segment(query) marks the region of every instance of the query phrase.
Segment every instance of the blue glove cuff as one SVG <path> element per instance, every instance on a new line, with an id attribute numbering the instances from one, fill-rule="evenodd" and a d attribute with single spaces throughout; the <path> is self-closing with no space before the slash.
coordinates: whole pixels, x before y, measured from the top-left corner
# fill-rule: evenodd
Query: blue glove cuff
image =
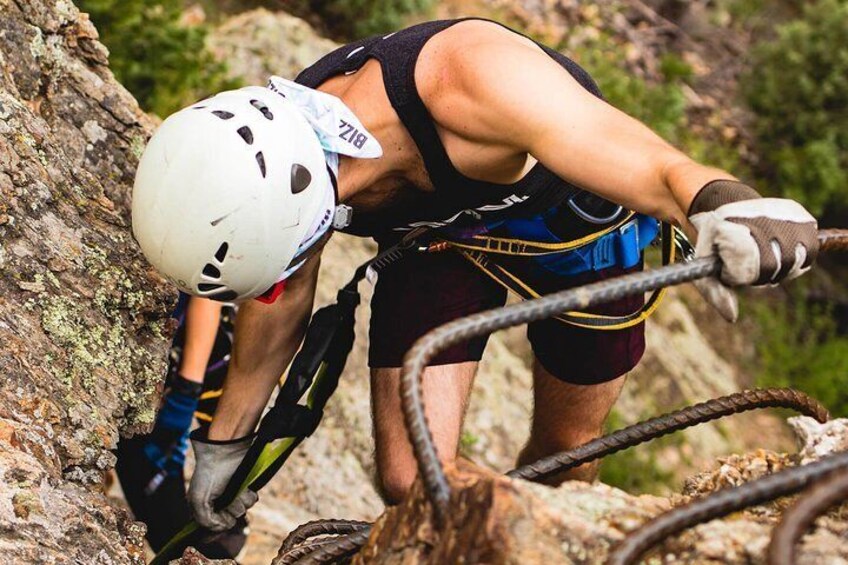
<path id="1" fill-rule="evenodd" d="M 197 408 L 202 385 L 189 381 L 180 375 L 176 375 L 171 386 L 166 390 L 163 405 L 157 417 L 156 428 L 184 432 L 190 430 L 194 414 Z"/>

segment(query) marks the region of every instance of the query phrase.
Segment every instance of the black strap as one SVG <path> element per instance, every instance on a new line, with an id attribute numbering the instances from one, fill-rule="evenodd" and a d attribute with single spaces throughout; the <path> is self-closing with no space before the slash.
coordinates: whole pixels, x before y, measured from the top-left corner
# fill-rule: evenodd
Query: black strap
<path id="1" fill-rule="evenodd" d="M 359 292 L 343 289 L 339 294 L 339 301 L 316 312 L 311 321 L 301 349 L 295 357 L 287 378 L 281 388 L 273 406 L 263 418 L 258 428 L 253 443 L 222 494 L 215 502 L 216 510 L 226 508 L 235 498 L 260 456 L 265 446 L 279 438 L 300 438 L 290 450 L 315 431 L 323 415 L 324 406 L 336 387 L 353 344 L 355 311 L 359 301 Z M 310 389 L 318 373 L 323 367 L 321 396 L 317 398 L 313 395 L 312 408 L 299 403 L 304 394 Z M 266 484 L 285 461 L 287 455 L 250 484 L 253 491 L 257 490 Z"/>
<path id="2" fill-rule="evenodd" d="M 418 57 L 426 42 L 436 34 L 458 22 L 456 21 L 431 22 L 415 29 L 405 30 L 403 37 L 398 39 L 404 42 L 403 49 L 375 50 L 373 56 L 381 61 L 386 92 L 393 107 L 419 149 L 431 180 L 436 187 L 447 186 L 457 179 L 455 169 L 450 165 L 451 161 L 439 137 L 432 117 L 423 102 L 417 90 L 414 74 Z"/>
<path id="3" fill-rule="evenodd" d="M 235 498 L 268 444 L 280 438 L 295 438 L 291 446 L 264 472 L 251 483 L 251 489 L 258 492 L 283 465 L 288 457 L 303 440 L 314 432 L 321 420 L 326 403 L 335 391 L 355 339 L 355 311 L 361 300 L 357 288 L 359 282 L 366 277 L 369 268 L 378 271 L 398 259 L 408 250 L 416 248 L 419 238 L 423 238 L 427 230 L 413 230 L 399 242 L 359 267 L 348 284 L 339 291 L 336 303 L 320 309 L 312 317 L 301 348 L 294 359 L 286 379 L 280 390 L 273 406 L 261 420 L 254 441 L 223 492 L 214 503 L 216 511 L 226 508 Z M 299 403 L 306 392 L 310 391 L 311 407 Z"/>

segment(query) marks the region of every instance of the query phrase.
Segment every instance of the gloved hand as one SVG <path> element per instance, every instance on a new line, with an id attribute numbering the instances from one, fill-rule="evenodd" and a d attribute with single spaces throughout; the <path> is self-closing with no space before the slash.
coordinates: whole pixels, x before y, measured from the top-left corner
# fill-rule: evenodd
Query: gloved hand
<path id="1" fill-rule="evenodd" d="M 202 526 L 213 531 L 223 531 L 232 528 L 236 522 L 258 499 L 258 495 L 249 489 L 244 491 L 226 508 L 220 512 L 214 511 L 214 502 L 223 491 L 247 452 L 253 440 L 253 436 L 222 442 L 216 442 L 206 439 L 197 431 L 191 434 L 192 445 L 195 453 L 196 466 L 189 486 L 188 499 L 196 520 Z"/>
<path id="2" fill-rule="evenodd" d="M 163 401 L 153 429 L 144 439 L 143 452 L 157 472 L 144 488 L 144 492 L 148 497 L 155 492 L 167 476 L 181 476 L 187 449 L 187 439 L 202 388 L 201 384 L 190 381 L 178 374 L 171 375 L 163 397 Z"/>
<path id="3" fill-rule="evenodd" d="M 720 180 L 707 184 L 695 197 L 689 211 L 689 218 L 698 232 L 695 256 L 700 257 L 717 254 L 722 259 L 721 283 L 713 279 L 704 279 L 695 283 L 706 299 L 729 321 L 734 322 L 738 315 L 738 304 L 735 294 L 727 287 L 775 284 L 798 277 L 810 269 L 819 250 L 817 220 L 800 204 L 789 199 L 763 198 L 752 188 L 738 181 Z"/>

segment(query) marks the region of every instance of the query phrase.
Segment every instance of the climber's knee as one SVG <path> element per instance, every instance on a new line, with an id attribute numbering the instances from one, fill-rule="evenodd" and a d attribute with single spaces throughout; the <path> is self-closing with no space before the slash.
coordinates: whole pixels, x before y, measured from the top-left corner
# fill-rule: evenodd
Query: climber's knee
<path id="1" fill-rule="evenodd" d="M 387 505 L 393 505 L 398 504 L 404 500 L 411 489 L 416 477 L 416 468 L 413 461 L 412 467 L 405 466 L 393 465 L 388 468 L 383 468 L 379 469 L 379 491 L 384 500 Z"/>
<path id="2" fill-rule="evenodd" d="M 604 423 L 624 384 L 625 376 L 607 382 L 590 385 L 571 384 L 558 379 L 549 373 L 537 362 L 534 368 L 534 417 L 530 439 L 519 457 L 519 464 L 526 464 L 552 454 L 575 448 L 596 438 L 602 434 Z M 555 484 L 566 480 L 576 480 L 593 481 L 597 474 L 597 465 L 590 464 L 566 472 L 548 481 Z"/>
<path id="3" fill-rule="evenodd" d="M 376 368 L 371 371 L 372 406 L 379 484 L 388 503 L 397 503 L 405 497 L 416 477 L 417 465 L 408 437 L 401 407 L 399 390 L 400 368 Z M 423 377 L 422 387 L 426 413 L 435 446 L 443 462 L 452 462 L 456 455 L 465 408 L 476 368 L 476 361 L 427 368 Z"/>

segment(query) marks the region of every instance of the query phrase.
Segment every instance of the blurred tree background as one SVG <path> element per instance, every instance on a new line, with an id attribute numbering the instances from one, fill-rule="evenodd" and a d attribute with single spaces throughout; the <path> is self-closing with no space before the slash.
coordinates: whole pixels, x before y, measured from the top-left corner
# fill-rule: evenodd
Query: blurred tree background
<path id="1" fill-rule="evenodd" d="M 226 78 L 226 63 L 215 60 L 206 48 L 205 43 L 210 24 L 206 21 L 189 22 L 184 17 L 186 8 L 194 4 L 201 6 L 214 18 L 219 15 L 255 7 L 282 8 L 309 21 L 330 37 L 342 41 L 390 31 L 402 26 L 407 16 L 424 14 L 434 5 L 434 0 L 294 0 L 272 1 L 250 0 L 205 0 L 198 2 L 179 0 L 76 0 L 77 7 L 88 13 L 101 35 L 102 42 L 109 48 L 111 68 L 120 82 L 132 92 L 145 110 L 164 116 L 211 93 L 240 85 Z"/>
<path id="2" fill-rule="evenodd" d="M 286 4 L 295 15 L 309 15 L 312 19 L 317 18 L 330 36 L 341 41 L 394 31 L 403 25 L 407 16 L 425 13 L 433 7 L 435 0 L 287 0 Z"/>
<path id="3" fill-rule="evenodd" d="M 757 172 L 761 178 L 783 195 L 803 201 L 815 215 L 843 216 L 848 209 L 848 3 L 844 0 L 818 0 L 805 4 L 800 17 L 777 27 L 775 37 L 762 42 L 754 49 L 749 73 L 744 80 L 745 97 L 756 115 L 755 128 L 762 160 Z"/>
<path id="4" fill-rule="evenodd" d="M 759 39 L 754 46 L 742 82 L 743 100 L 754 113 L 753 130 L 758 161 L 753 174 L 768 193 L 800 200 L 819 218 L 822 226 L 848 226 L 848 0 L 781 1 L 735 0 L 732 4 Z M 813 275 L 791 285 L 781 296 L 758 299 L 748 297 L 749 309 L 757 323 L 756 336 L 757 359 L 753 369 L 761 386 L 795 386 L 821 399 L 837 416 L 848 416 L 848 308 L 847 269 L 843 258 L 825 257 Z"/>
<path id="5" fill-rule="evenodd" d="M 239 86 L 226 78 L 226 64 L 215 60 L 205 47 L 205 41 L 208 30 L 204 23 L 189 24 L 183 21 L 184 3 L 180 0 L 76 0 L 78 7 L 89 14 L 110 52 L 110 66 L 119 81 L 131 91 L 144 109 L 163 117 L 213 92 Z"/>

